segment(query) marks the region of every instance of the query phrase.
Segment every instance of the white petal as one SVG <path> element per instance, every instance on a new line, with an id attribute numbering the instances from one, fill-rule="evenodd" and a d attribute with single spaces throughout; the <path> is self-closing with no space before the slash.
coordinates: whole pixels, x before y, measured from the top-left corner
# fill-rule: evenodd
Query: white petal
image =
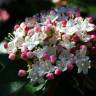
<path id="1" fill-rule="evenodd" d="M 87 29 L 86 29 L 88 32 L 93 31 L 95 27 L 94 24 L 90 24 L 89 22 Z"/>

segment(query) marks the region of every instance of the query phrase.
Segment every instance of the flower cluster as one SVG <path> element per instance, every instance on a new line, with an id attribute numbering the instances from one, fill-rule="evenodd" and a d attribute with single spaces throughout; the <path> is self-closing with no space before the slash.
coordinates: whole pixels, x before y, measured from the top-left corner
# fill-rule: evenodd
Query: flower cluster
<path id="1" fill-rule="evenodd" d="M 28 63 L 28 78 L 30 78 L 32 82 L 37 82 L 41 83 L 44 82 L 45 79 L 54 79 L 56 75 L 58 76 L 62 74 L 64 71 L 68 70 L 70 71 L 71 70 L 76 66 L 78 70 L 78 73 L 84 72 L 82 73 L 86 74 L 88 73 L 88 69 L 91 67 L 90 64 L 91 62 L 89 57 L 87 53 L 88 53 L 89 49 L 94 46 L 92 42 L 96 40 L 96 36 L 95 32 L 92 32 L 95 30 L 95 26 L 92 22 L 92 18 L 91 17 L 83 18 L 80 15 L 80 11 L 76 9 L 61 7 L 54 10 L 52 10 L 49 12 L 43 12 L 39 14 L 35 15 L 31 18 L 26 18 L 25 22 L 23 22 L 20 24 L 16 24 L 14 28 L 14 32 L 13 33 L 8 35 L 9 42 L 5 43 L 4 46 L 6 48 L 9 55 L 9 59 L 14 60 L 18 57 L 19 57 Z M 19 70 L 19 75 L 24 76 L 26 75 L 26 72 L 23 70 Z"/>

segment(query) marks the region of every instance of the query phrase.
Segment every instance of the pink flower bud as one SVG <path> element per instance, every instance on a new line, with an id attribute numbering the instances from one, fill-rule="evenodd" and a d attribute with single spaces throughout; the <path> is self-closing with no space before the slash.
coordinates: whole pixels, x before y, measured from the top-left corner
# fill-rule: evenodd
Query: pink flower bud
<path id="1" fill-rule="evenodd" d="M 89 16 L 91 17 L 87 17 L 87 19 L 91 24 L 93 21 L 93 17 Z"/>
<path id="2" fill-rule="evenodd" d="M 41 32 L 41 30 L 40 26 L 35 26 L 34 28 L 34 32 Z"/>
<path id="3" fill-rule="evenodd" d="M 27 32 L 28 32 L 29 28 L 30 30 L 29 26 L 25 25 L 24 27 L 24 31 Z"/>
<path id="4" fill-rule="evenodd" d="M 73 64 L 69 63 L 68 65 L 67 63 L 67 68 L 69 71 L 73 69 L 74 65 L 73 67 Z"/>
<path id="5" fill-rule="evenodd" d="M 6 42 L 4 42 L 4 48 L 7 49 L 8 47 L 8 43 Z"/>
<path id="6" fill-rule="evenodd" d="M 33 52 L 29 51 L 31 52 L 27 52 L 27 58 L 30 58 L 30 60 L 33 56 Z"/>
<path id="7" fill-rule="evenodd" d="M 21 53 L 21 57 L 23 60 L 27 60 L 27 53 Z"/>
<path id="8" fill-rule="evenodd" d="M 14 30 L 17 30 L 19 28 L 19 24 L 17 24 L 14 26 Z"/>
<path id="9" fill-rule="evenodd" d="M 51 30 L 52 26 L 52 24 L 49 24 L 45 26 L 45 31 L 48 32 Z"/>
<path id="10" fill-rule="evenodd" d="M 58 68 L 55 68 L 55 75 L 61 75 L 62 74 L 62 70 Z"/>
<path id="11" fill-rule="evenodd" d="M 86 49 L 86 45 L 82 45 L 81 44 L 80 49 Z"/>
<path id="12" fill-rule="evenodd" d="M 45 22 L 47 23 L 45 24 L 51 24 L 51 19 L 49 18 L 47 18 Z"/>
<path id="13" fill-rule="evenodd" d="M 80 39 L 78 35 L 74 34 L 71 39 L 73 41 L 78 42 Z"/>
<path id="14" fill-rule="evenodd" d="M 27 53 L 28 50 L 27 47 L 22 47 L 21 50 L 22 53 Z"/>
<path id="15" fill-rule="evenodd" d="M 47 73 L 46 77 L 49 79 L 54 79 L 54 77 L 53 73 L 49 73 L 51 72 Z"/>
<path id="16" fill-rule="evenodd" d="M 28 36 L 32 36 L 34 32 L 34 30 L 33 29 L 29 29 L 28 32 L 27 36 L 28 34 Z"/>
<path id="17" fill-rule="evenodd" d="M 51 63 L 55 63 L 57 58 L 56 57 L 55 55 L 51 55 L 50 58 L 49 58 Z"/>
<path id="18" fill-rule="evenodd" d="M 20 69 L 18 72 L 18 76 L 22 77 L 26 76 L 27 72 L 24 70 Z"/>
<path id="19" fill-rule="evenodd" d="M 14 53 L 10 53 L 9 56 L 10 61 L 11 60 L 15 60 L 16 56 L 16 54 Z"/>
<path id="20" fill-rule="evenodd" d="M 63 20 L 62 22 L 62 26 L 65 27 L 66 27 L 67 21 L 68 20 Z"/>
<path id="21" fill-rule="evenodd" d="M 96 40 L 96 35 L 94 34 L 92 34 L 91 37 L 92 40 Z"/>
<path id="22" fill-rule="evenodd" d="M 49 56 L 48 52 L 46 52 L 43 54 L 43 58 L 46 60 L 49 60 Z"/>

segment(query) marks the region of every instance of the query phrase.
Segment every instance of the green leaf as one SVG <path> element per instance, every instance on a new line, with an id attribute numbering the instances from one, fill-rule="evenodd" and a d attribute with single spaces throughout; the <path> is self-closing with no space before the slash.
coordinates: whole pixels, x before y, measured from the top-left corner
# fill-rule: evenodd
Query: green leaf
<path id="1" fill-rule="evenodd" d="M 25 84 L 25 82 L 22 82 L 16 81 L 14 82 L 2 84 L 0 84 L 0 96 L 7 96 L 14 93 L 19 91 Z"/>
<path id="2" fill-rule="evenodd" d="M 26 90 L 31 93 L 35 93 L 40 91 L 40 90 L 44 91 L 45 89 L 45 87 L 47 83 L 47 82 L 46 80 L 44 84 L 41 84 L 35 87 L 32 83 L 28 83 L 25 87 Z"/>

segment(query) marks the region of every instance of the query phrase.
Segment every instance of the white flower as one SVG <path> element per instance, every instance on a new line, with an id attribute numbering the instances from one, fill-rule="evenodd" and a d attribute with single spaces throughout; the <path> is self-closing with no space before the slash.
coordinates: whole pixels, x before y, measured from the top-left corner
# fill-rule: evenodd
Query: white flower
<path id="1" fill-rule="evenodd" d="M 68 40 L 63 40 L 65 41 L 61 41 L 60 44 L 61 45 L 68 49 L 70 49 L 74 47 L 75 47 L 75 42 L 72 42 Z"/>
<path id="2" fill-rule="evenodd" d="M 89 41 L 90 39 L 90 35 L 87 34 L 87 32 L 93 31 L 95 27 L 95 25 L 90 23 L 89 23 L 87 19 L 83 20 L 82 18 L 77 19 L 77 17 L 75 20 L 77 24 L 76 25 L 77 30 L 76 33 L 80 38 L 82 40 L 85 42 Z"/>
<path id="3" fill-rule="evenodd" d="M 44 48 L 38 48 L 37 50 L 33 51 L 34 55 L 39 58 L 42 58 L 45 52 L 48 52 L 49 55 L 56 55 L 56 49 L 57 48 L 53 47 L 44 46 Z"/>
<path id="4" fill-rule="evenodd" d="M 76 25 L 76 22 L 78 24 L 82 24 L 83 22 L 83 18 L 81 17 L 76 17 L 74 20 Z"/>
<path id="5" fill-rule="evenodd" d="M 32 83 L 38 82 L 39 84 L 39 82 L 42 83 L 44 82 L 44 80 L 42 76 L 44 75 L 44 70 L 42 70 L 41 66 L 40 66 L 36 64 L 32 67 L 32 70 L 30 70 L 27 78 L 30 78 Z M 41 79 L 42 79 L 42 80 L 41 81 Z"/>
<path id="6" fill-rule="evenodd" d="M 86 56 L 86 48 L 84 52 L 84 49 L 83 51 L 81 50 L 76 52 L 75 61 L 76 59 L 76 64 L 78 68 L 78 73 L 84 72 L 82 73 L 86 74 L 88 73 L 88 71 L 89 67 L 90 69 L 90 61 L 88 56 Z"/>
<path id="7" fill-rule="evenodd" d="M 68 35 L 72 36 L 74 33 L 78 32 L 77 26 L 75 25 L 71 27 L 66 27 L 66 32 L 65 30 L 66 35 Z"/>
<path id="8" fill-rule="evenodd" d="M 79 33 L 79 30 L 76 34 L 79 36 L 82 41 L 86 42 L 90 40 L 91 38 L 92 37 L 85 32 L 81 32 L 81 30 Z"/>
<path id="9" fill-rule="evenodd" d="M 38 57 L 38 58 L 42 58 L 43 55 L 46 51 L 47 53 L 48 47 L 46 45 L 44 48 L 40 48 L 34 51 L 33 50 L 34 55 Z"/>
<path id="10" fill-rule="evenodd" d="M 93 31 L 95 26 L 94 25 L 94 24 L 89 23 L 87 19 L 86 19 L 82 22 L 78 23 L 78 32 L 79 30 L 87 32 Z"/>
<path id="11" fill-rule="evenodd" d="M 23 46 L 22 45 L 24 42 L 25 41 L 24 38 L 19 37 L 15 37 L 12 41 L 8 43 L 8 47 L 7 51 L 9 52 L 13 52 L 13 53 L 17 52 L 17 49 L 19 49 Z"/>
<path id="12" fill-rule="evenodd" d="M 7 49 L 8 53 L 12 52 L 13 53 L 17 52 L 17 48 L 14 43 L 14 41 L 12 41 L 8 43 L 8 48 Z"/>
<path id="13" fill-rule="evenodd" d="M 16 36 L 14 37 L 24 37 L 26 34 L 20 27 L 15 31 L 12 33 Z"/>
<path id="14" fill-rule="evenodd" d="M 58 28 L 59 32 L 64 33 L 67 35 L 71 36 L 72 35 L 77 32 L 78 32 L 78 29 L 76 24 L 75 23 L 74 19 L 69 19 L 67 22 L 66 27 L 63 27 L 59 22 L 59 24 Z"/>
<path id="15" fill-rule="evenodd" d="M 24 38 L 20 37 L 16 37 L 14 40 L 15 47 L 16 46 L 19 50 L 21 48 L 23 43 L 25 42 Z"/>
<path id="16" fill-rule="evenodd" d="M 69 19 L 67 22 L 66 27 L 73 27 L 75 24 L 74 19 Z"/>
<path id="17" fill-rule="evenodd" d="M 61 23 L 59 21 L 58 24 L 57 30 L 62 33 L 66 33 L 66 35 L 70 35 L 71 36 L 75 33 L 82 35 L 86 35 L 85 34 L 85 32 L 87 36 L 87 32 L 93 31 L 95 27 L 95 25 L 90 23 L 89 23 L 87 19 L 83 20 L 83 18 L 79 17 L 80 18 L 70 19 L 68 20 L 66 26 L 67 27 L 62 27 Z M 82 34 L 83 32 L 84 34 Z M 81 37 L 81 36 L 80 35 L 80 37 Z"/>
<path id="18" fill-rule="evenodd" d="M 60 54 L 59 59 L 58 61 L 57 59 L 56 66 L 57 66 L 63 70 L 64 71 L 68 70 L 67 69 L 67 64 L 71 64 L 70 63 L 72 64 L 74 60 L 74 55 L 72 54 L 67 50 L 62 50 L 64 51 Z"/>
<path id="19" fill-rule="evenodd" d="M 39 61 L 35 64 L 33 66 L 31 71 L 29 71 L 28 78 L 30 78 L 32 82 L 36 82 L 43 83 L 44 81 L 43 76 L 48 72 L 53 72 L 54 71 L 54 67 L 52 66 L 50 62 L 46 61 L 43 61 L 41 60 Z"/>
<path id="20" fill-rule="evenodd" d="M 42 41 L 46 38 L 46 34 L 42 32 L 36 32 L 38 33 L 34 33 L 32 36 L 32 37 L 27 38 L 27 40 L 25 40 L 26 45 L 27 45 L 29 50 L 31 50 L 39 44 L 44 42 Z"/>

